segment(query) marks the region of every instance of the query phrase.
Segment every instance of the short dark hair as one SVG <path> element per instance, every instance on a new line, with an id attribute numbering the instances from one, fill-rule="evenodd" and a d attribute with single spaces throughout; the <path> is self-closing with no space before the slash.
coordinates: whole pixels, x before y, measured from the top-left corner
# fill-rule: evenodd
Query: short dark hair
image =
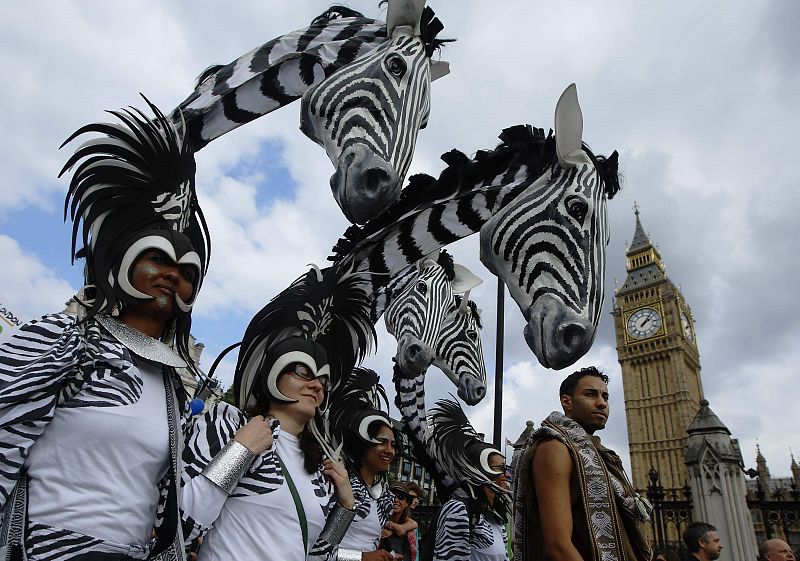
<path id="1" fill-rule="evenodd" d="M 689 552 L 694 553 L 698 552 L 700 548 L 698 541 L 700 540 L 707 541 L 708 532 L 717 531 L 717 527 L 705 522 L 692 522 L 683 533 L 683 540 Z"/>
<path id="2" fill-rule="evenodd" d="M 412 481 L 408 481 L 406 484 L 409 492 L 412 492 L 416 494 L 418 499 L 422 500 L 424 495 L 424 491 L 420 485 Z"/>
<path id="3" fill-rule="evenodd" d="M 564 395 L 573 396 L 576 387 L 581 378 L 587 376 L 594 376 L 600 378 L 604 383 L 608 384 L 610 378 L 593 366 L 590 366 L 574 372 L 565 379 L 562 382 L 559 389 L 559 398 Z"/>

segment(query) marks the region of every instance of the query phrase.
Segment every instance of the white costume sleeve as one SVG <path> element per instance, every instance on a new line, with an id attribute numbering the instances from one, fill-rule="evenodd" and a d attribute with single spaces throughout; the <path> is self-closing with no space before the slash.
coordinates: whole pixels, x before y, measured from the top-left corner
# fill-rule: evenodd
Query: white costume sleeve
<path id="1" fill-rule="evenodd" d="M 227 493 L 201 474 L 211 461 L 234 436 L 237 430 L 246 424 L 247 420 L 239 410 L 225 402 L 220 402 L 203 415 L 195 418 L 189 431 L 183 453 L 184 470 L 182 476 L 182 488 L 181 506 L 184 528 L 185 541 L 189 543 L 197 537 L 206 533 L 218 517 L 228 497 Z M 273 454 L 273 450 L 269 449 L 263 455 Z"/>

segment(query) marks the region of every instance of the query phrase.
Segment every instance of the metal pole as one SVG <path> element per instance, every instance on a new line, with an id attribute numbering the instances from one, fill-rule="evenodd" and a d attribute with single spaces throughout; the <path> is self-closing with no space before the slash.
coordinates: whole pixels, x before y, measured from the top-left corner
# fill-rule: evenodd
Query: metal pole
<path id="1" fill-rule="evenodd" d="M 501 449 L 502 443 L 502 404 L 503 382 L 503 357 L 504 335 L 504 302 L 505 288 L 502 280 L 498 277 L 497 286 L 497 310 L 496 355 L 495 362 L 496 366 L 495 381 L 494 414 L 494 432 L 493 443 L 496 448 Z"/>

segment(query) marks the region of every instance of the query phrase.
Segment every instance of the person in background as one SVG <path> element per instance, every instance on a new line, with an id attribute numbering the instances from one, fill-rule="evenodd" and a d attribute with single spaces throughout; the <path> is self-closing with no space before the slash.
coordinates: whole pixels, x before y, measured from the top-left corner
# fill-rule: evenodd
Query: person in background
<path id="1" fill-rule="evenodd" d="M 762 543 L 759 549 L 760 559 L 762 561 L 795 561 L 796 557 L 790 546 L 785 541 L 778 539 L 769 539 Z"/>
<path id="2" fill-rule="evenodd" d="M 415 525 L 417 523 L 413 516 L 414 512 L 419 505 L 424 495 L 423 489 L 414 481 L 407 482 L 409 496 L 411 501 L 409 506 L 411 519 Z M 409 541 L 412 557 L 412 561 L 419 561 L 419 530 L 418 526 L 408 532 L 407 536 Z"/>
<path id="3" fill-rule="evenodd" d="M 689 559 L 692 561 L 713 561 L 719 558 L 723 547 L 718 533 L 716 527 L 706 522 L 699 521 L 690 523 L 683 533 L 683 540 L 689 553 Z"/>
<path id="4" fill-rule="evenodd" d="M 674 550 L 669 548 L 665 548 L 665 549 L 654 551 L 653 561 L 681 561 L 679 554 Z"/>
<path id="5" fill-rule="evenodd" d="M 378 548 L 383 529 L 393 510 L 394 500 L 387 477 L 387 473 L 395 456 L 400 436 L 393 426 L 390 417 L 380 408 L 383 403 L 388 410 L 388 401 L 376 371 L 356 367 L 332 396 L 328 415 L 332 440 L 342 443 L 348 473 L 355 500 L 355 517 L 343 539 L 338 550 L 339 559 L 350 561 L 392 561 L 392 557 L 387 550 Z"/>
<path id="6" fill-rule="evenodd" d="M 394 498 L 392 514 L 387 522 L 381 535 L 380 547 L 392 553 L 395 559 L 405 561 L 412 561 L 410 546 L 407 535 L 416 523 L 410 520 L 410 499 L 407 484 L 399 482 L 392 484 L 391 488 Z"/>
<path id="7" fill-rule="evenodd" d="M 505 523 L 509 508 L 508 470 L 503 455 L 491 444 L 484 442 L 471 425 L 463 410 L 457 402 L 449 400 L 441 400 L 431 409 L 429 429 L 432 455 L 456 486 L 450 492 L 450 497 L 442 506 L 435 528 L 430 529 L 425 542 L 432 539 L 433 543 L 424 543 L 422 561 L 507 561 L 506 546 L 507 538 Z"/>

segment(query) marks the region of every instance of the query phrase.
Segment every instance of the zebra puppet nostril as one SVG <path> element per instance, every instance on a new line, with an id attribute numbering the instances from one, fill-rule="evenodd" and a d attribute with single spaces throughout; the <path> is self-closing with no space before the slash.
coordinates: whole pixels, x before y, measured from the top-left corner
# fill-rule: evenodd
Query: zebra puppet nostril
<path id="1" fill-rule="evenodd" d="M 576 323 L 570 323 L 561 327 L 561 334 L 562 342 L 565 348 L 573 351 L 581 348 L 586 344 L 587 330 L 583 325 Z"/>
<path id="2" fill-rule="evenodd" d="M 422 349 L 421 345 L 417 344 L 412 344 L 408 346 L 408 353 L 409 357 L 413 359 L 415 358 L 421 353 Z"/>
<path id="3" fill-rule="evenodd" d="M 384 190 L 385 186 L 391 183 L 392 179 L 389 174 L 385 169 L 377 168 L 371 168 L 364 171 L 364 183 L 369 193 L 380 193 Z"/>

